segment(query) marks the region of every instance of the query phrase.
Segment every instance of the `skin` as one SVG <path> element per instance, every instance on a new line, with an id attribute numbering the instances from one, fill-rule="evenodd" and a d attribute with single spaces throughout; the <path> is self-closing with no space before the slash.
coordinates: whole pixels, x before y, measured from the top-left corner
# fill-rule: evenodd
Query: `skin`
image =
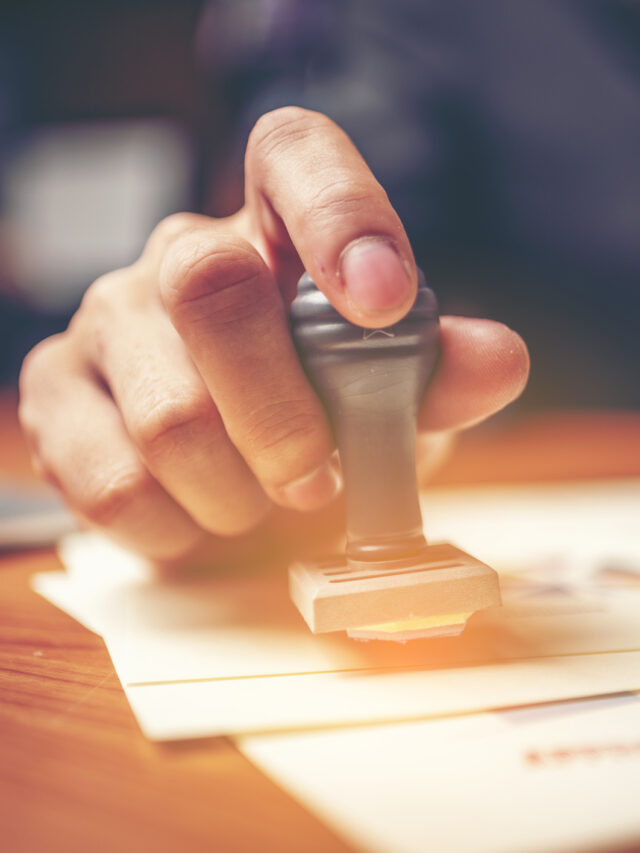
<path id="1" fill-rule="evenodd" d="M 67 331 L 41 342 L 26 358 L 21 375 L 20 417 L 37 466 L 80 517 L 134 549 L 160 561 L 177 560 L 206 546 L 221 554 L 246 551 L 247 545 L 306 530 L 300 512 L 329 519 L 340 487 L 331 433 L 323 409 L 300 368 L 287 328 L 287 310 L 303 267 L 346 319 L 372 329 L 396 323 L 410 308 L 418 285 L 415 264 L 405 230 L 383 191 L 347 135 L 325 116 L 297 108 L 284 108 L 262 116 L 251 133 L 245 157 L 246 195 L 244 208 L 225 220 L 181 213 L 159 223 L 136 263 L 101 277 L 90 287 Z M 529 365 L 527 350 L 519 336 L 500 323 L 443 316 L 440 361 L 421 410 L 419 449 L 434 460 L 455 431 L 479 422 L 518 397 L 526 382 Z"/>

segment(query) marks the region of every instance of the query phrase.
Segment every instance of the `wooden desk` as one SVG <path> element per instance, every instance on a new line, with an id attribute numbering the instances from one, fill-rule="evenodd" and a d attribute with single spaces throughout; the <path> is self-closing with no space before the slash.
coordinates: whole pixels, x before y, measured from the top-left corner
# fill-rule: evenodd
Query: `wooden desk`
<path id="1" fill-rule="evenodd" d="M 298 851 L 330 853 L 350 850 L 345 844 L 262 775 L 224 738 L 168 745 L 152 744 L 141 736 L 101 640 L 31 591 L 27 581 L 33 572 L 60 568 L 52 550 L 7 554 L 0 559 L 0 848 L 8 853 L 45 853 L 85 851 L 214 851 L 220 853 L 239 851 Z M 470 434 L 462 439 L 456 454 L 438 478 L 439 484 L 607 476 L 640 475 L 640 415 L 561 415 Z M 0 393 L 0 474 L 30 478 L 26 451 L 15 419 L 15 395 Z"/>

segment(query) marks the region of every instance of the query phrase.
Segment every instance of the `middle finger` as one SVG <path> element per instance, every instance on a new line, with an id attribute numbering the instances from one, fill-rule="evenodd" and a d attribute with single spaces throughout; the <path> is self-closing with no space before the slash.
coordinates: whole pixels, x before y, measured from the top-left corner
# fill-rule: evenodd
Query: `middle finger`
<path id="1" fill-rule="evenodd" d="M 237 234 L 223 233 L 218 225 L 188 229 L 168 246 L 159 274 L 160 294 L 171 321 L 184 343 L 221 415 L 227 434 L 268 494 L 278 504 L 304 510 L 318 509 L 335 495 L 339 483 L 331 460 L 333 441 L 325 413 L 302 370 L 293 346 L 278 285 L 256 249 Z"/>

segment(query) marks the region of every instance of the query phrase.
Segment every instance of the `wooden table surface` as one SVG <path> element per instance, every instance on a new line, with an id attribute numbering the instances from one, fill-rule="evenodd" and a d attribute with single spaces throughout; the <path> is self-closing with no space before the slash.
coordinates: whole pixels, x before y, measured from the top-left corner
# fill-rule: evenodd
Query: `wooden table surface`
<path id="1" fill-rule="evenodd" d="M 162 745 L 148 742 L 140 733 L 114 671 L 102 640 L 31 591 L 28 582 L 31 573 L 61 568 L 54 552 L 47 550 L 8 553 L 0 558 L 0 849 L 8 853 L 74 851 L 260 851 L 337 853 L 351 848 L 255 769 L 226 738 Z M 452 460 L 438 477 L 438 483 L 495 482 L 640 475 L 640 414 L 560 414 L 500 426 L 463 436 Z M 15 415 L 15 394 L 0 392 L 0 476 L 28 480 L 30 467 Z"/>

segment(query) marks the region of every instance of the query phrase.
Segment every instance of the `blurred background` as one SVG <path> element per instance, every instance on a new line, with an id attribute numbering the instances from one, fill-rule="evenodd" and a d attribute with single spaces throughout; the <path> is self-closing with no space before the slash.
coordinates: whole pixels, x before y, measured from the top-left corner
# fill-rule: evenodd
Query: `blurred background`
<path id="1" fill-rule="evenodd" d="M 188 209 L 216 215 L 230 214 L 242 204 L 242 157 L 249 130 L 261 112 L 289 103 L 322 110 L 348 130 L 404 220 L 419 260 L 445 311 L 489 317 L 508 323 L 525 337 L 532 354 L 532 376 L 519 409 L 640 408 L 640 6 L 637 2 L 544 0 L 464 2 L 460 0 L 125 0 L 42 3 L 3 4 L 0 22 L 0 383 L 14 385 L 23 355 L 41 338 L 64 328 L 88 285 L 100 274 L 133 261 L 156 222 L 171 212 Z"/>

